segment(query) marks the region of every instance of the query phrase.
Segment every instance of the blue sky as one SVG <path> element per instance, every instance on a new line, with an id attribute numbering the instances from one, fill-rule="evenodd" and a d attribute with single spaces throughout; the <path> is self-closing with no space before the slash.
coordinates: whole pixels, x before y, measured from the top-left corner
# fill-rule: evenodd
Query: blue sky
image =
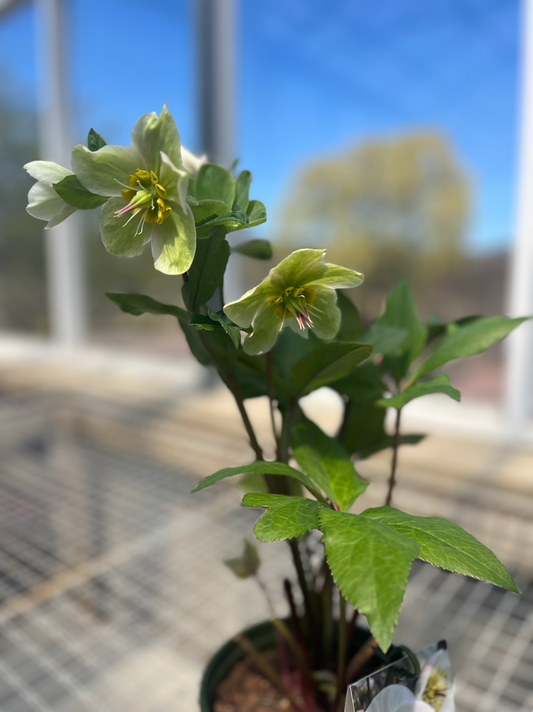
<path id="1" fill-rule="evenodd" d="M 237 151 L 241 164 L 254 172 L 253 196 L 264 200 L 273 217 L 299 168 L 317 157 L 341 151 L 367 137 L 388 137 L 413 129 L 432 128 L 443 132 L 451 142 L 475 185 L 476 205 L 467 243 L 474 252 L 485 252 L 505 248 L 512 240 L 518 123 L 519 0 L 386 0 L 382 2 L 307 0 L 241 0 L 239 16 L 238 132 Z M 68 20 L 71 63 L 69 69 L 74 108 L 74 138 L 82 141 L 92 125 L 111 143 L 129 143 L 129 131 L 140 114 L 159 109 L 168 100 L 186 146 L 198 149 L 195 116 L 193 0 L 160 0 L 156 5 L 137 0 L 91 0 L 90 7 L 81 0 L 71 0 Z M 7 68 L 17 88 L 16 101 L 35 105 L 37 101 L 38 61 L 38 15 L 30 2 L 7 15 L 0 24 L 0 68 Z"/>

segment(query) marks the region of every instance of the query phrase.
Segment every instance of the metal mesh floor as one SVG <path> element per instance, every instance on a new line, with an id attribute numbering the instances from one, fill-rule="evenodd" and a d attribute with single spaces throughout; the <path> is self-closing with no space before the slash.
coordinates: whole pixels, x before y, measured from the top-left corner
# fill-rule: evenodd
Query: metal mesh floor
<path id="1" fill-rule="evenodd" d="M 54 397 L 42 397 L 0 400 L 0 709 L 4 712 L 172 712 L 195 712 L 200 671 L 211 653 L 237 630 L 268 615 L 252 581 L 236 581 L 221 563 L 221 559 L 237 554 L 257 515 L 239 507 L 240 496 L 231 486 L 215 488 L 191 497 L 189 493 L 197 475 L 171 468 L 124 445 L 117 449 L 88 436 L 80 425 L 91 403 L 67 403 Z M 415 649 L 444 636 L 449 642 L 456 674 L 457 710 L 524 711 L 533 709 L 533 530 L 528 539 L 503 517 L 499 536 L 522 548 L 514 574 L 524 593 L 521 597 L 422 565 L 414 567 L 397 637 Z M 291 569 L 284 545 L 259 545 L 267 576 L 284 577 Z M 283 614 L 280 585 L 270 591 Z M 99 413 L 106 406 L 100 402 L 94 406 Z"/>

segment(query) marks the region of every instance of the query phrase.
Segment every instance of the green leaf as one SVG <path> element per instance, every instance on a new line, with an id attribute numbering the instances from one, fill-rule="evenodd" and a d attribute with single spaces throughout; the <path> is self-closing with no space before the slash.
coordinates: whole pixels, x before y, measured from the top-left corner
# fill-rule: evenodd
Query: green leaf
<path id="1" fill-rule="evenodd" d="M 447 395 L 458 402 L 462 399 L 459 391 L 451 386 L 449 380 L 446 376 L 442 375 L 431 380 L 414 385 L 406 389 L 400 393 L 390 398 L 378 400 L 377 404 L 383 407 L 391 407 L 399 410 L 412 400 L 429 394 L 438 393 L 442 393 Z"/>
<path id="2" fill-rule="evenodd" d="M 388 368 L 397 382 L 403 378 L 409 366 L 422 351 L 426 342 L 427 334 L 427 327 L 420 321 L 416 312 L 412 296 L 406 280 L 399 283 L 387 297 L 385 312 L 376 323 L 388 326 L 408 330 L 407 338 L 395 352 L 388 354 L 383 363 L 384 367 Z"/>
<path id="3" fill-rule="evenodd" d="M 303 419 L 292 429 L 291 440 L 293 456 L 304 471 L 327 495 L 331 501 L 339 506 L 342 511 L 347 511 L 355 501 L 368 487 L 368 483 L 363 482 L 356 471 L 347 452 L 337 441 L 325 435 L 318 426 L 309 420 Z"/>
<path id="4" fill-rule="evenodd" d="M 136 294 L 125 294 L 107 293 L 107 297 L 123 311 L 138 316 L 146 313 L 170 315 L 176 317 L 185 336 L 191 352 L 198 362 L 205 366 L 212 364 L 211 360 L 196 330 L 189 325 L 189 316 L 188 312 L 176 306 L 163 304 L 147 296 Z"/>
<path id="5" fill-rule="evenodd" d="M 311 479 L 303 473 L 285 464 L 277 462 L 256 461 L 248 465 L 237 467 L 222 469 L 202 480 L 192 491 L 192 493 L 205 489 L 220 481 L 237 475 L 248 474 L 275 475 L 288 476 L 298 480 L 318 499 L 321 498 L 319 494 L 315 494 L 316 489 Z"/>
<path id="6" fill-rule="evenodd" d="M 529 318 L 527 317 L 514 319 L 502 316 L 497 316 L 478 320 L 464 326 L 460 326 L 453 329 L 447 334 L 426 361 L 422 363 L 410 380 L 413 383 L 428 373 L 450 361 L 458 358 L 476 355 L 482 353 L 502 340 L 517 327 Z"/>
<path id="7" fill-rule="evenodd" d="M 271 259 L 273 254 L 271 243 L 267 240 L 253 239 L 235 246 L 231 250 L 232 253 L 239 253 L 256 259 L 265 260 Z"/>
<path id="8" fill-rule="evenodd" d="M 252 176 L 249 171 L 245 170 L 240 173 L 235 182 L 235 196 L 234 201 L 243 211 L 247 210 L 249 203 L 249 192 Z"/>
<path id="9" fill-rule="evenodd" d="M 255 474 L 251 473 L 243 476 L 239 481 L 237 486 L 243 494 L 265 494 L 269 492 L 268 486 L 263 475 Z"/>
<path id="10" fill-rule="evenodd" d="M 319 345 L 315 350 L 296 363 L 291 370 L 291 381 L 294 393 L 298 397 L 305 395 L 316 389 L 329 384 L 348 375 L 355 367 L 369 356 L 372 350 L 370 346 L 350 343 L 330 343 Z"/>
<path id="11" fill-rule="evenodd" d="M 108 198 L 93 194 L 84 187 L 75 175 L 68 175 L 59 182 L 53 185 L 54 190 L 66 203 L 78 209 L 87 210 L 91 210 L 100 207 L 108 201 Z"/>
<path id="12" fill-rule="evenodd" d="M 332 384 L 332 388 L 341 394 L 347 396 L 353 400 L 370 400 L 380 398 L 386 389 L 384 384 L 381 379 L 381 374 L 379 368 L 371 361 L 367 361 L 356 368 L 346 377 Z"/>
<path id="13" fill-rule="evenodd" d="M 248 207 L 246 211 L 249 221 L 249 226 L 254 227 L 267 221 L 267 216 L 266 209 L 263 203 L 257 200 L 253 200 L 249 202 Z"/>
<path id="14" fill-rule="evenodd" d="M 196 178 L 195 191 L 195 195 L 198 200 L 219 200 L 232 207 L 235 197 L 235 185 L 232 177 L 228 171 L 218 165 L 212 164 L 204 164 L 200 169 Z"/>
<path id="15" fill-rule="evenodd" d="M 385 653 L 390 646 L 402 603 L 412 562 L 419 554 L 420 548 L 418 544 L 377 521 L 370 518 L 334 511 L 324 507 L 320 509 L 319 516 L 326 556 L 333 578 L 342 594 L 354 608 L 367 617 L 372 634 Z"/>
<path id="16" fill-rule="evenodd" d="M 341 312 L 341 324 L 336 336 L 336 341 L 343 342 L 361 342 L 359 338 L 364 334 L 365 328 L 362 322 L 358 309 L 353 303 L 341 290 L 337 290 L 337 306 Z"/>
<path id="17" fill-rule="evenodd" d="M 448 330 L 454 325 L 459 326 L 463 326 L 483 318 L 481 315 L 470 315 L 448 323 L 442 323 L 438 317 L 429 318 L 425 323 L 428 328 L 428 336 L 427 343 L 428 343 L 441 336 L 445 335 Z"/>
<path id="18" fill-rule="evenodd" d="M 219 200 L 205 200 L 199 201 L 189 198 L 188 202 L 194 215 L 195 223 L 197 226 L 207 223 L 217 217 L 229 215 L 231 212 L 231 206 L 224 202 Z"/>
<path id="19" fill-rule="evenodd" d="M 266 542 L 280 541 L 297 537 L 308 531 L 319 528 L 318 510 L 325 506 L 317 501 L 301 497 L 267 494 L 246 494 L 242 501 L 243 506 L 253 508 L 265 507 L 269 510 L 259 519 L 254 529 L 255 536 L 261 541 Z"/>
<path id="20" fill-rule="evenodd" d="M 182 288 L 185 302 L 190 311 L 196 311 L 199 306 L 206 304 L 213 295 L 215 291 L 222 283 L 229 255 L 229 246 L 226 240 L 223 228 L 217 228 L 216 232 L 209 239 L 198 241 L 195 256 L 189 272 L 189 278 Z"/>
<path id="21" fill-rule="evenodd" d="M 315 350 L 320 343 L 312 330 L 308 331 L 308 338 L 306 339 L 297 334 L 291 328 L 284 328 L 279 335 L 275 345 L 272 350 L 273 358 L 273 370 L 274 374 L 278 374 L 289 390 L 290 378 L 291 371 L 295 364 Z"/>
<path id="22" fill-rule="evenodd" d="M 348 452 L 355 455 L 360 459 L 364 459 L 377 452 L 388 447 L 391 443 L 391 439 L 385 431 L 384 426 L 386 411 L 382 408 L 376 405 L 375 400 L 363 400 L 351 401 L 347 404 L 344 422 L 339 437 L 342 444 Z"/>
<path id="23" fill-rule="evenodd" d="M 188 323 L 189 319 L 188 313 L 183 309 L 174 305 L 169 305 L 158 302 L 150 297 L 138 294 L 129 294 L 107 293 L 106 296 L 124 312 L 137 316 L 141 315 L 145 313 L 170 315 L 175 317 Z"/>
<path id="24" fill-rule="evenodd" d="M 371 345 L 373 348 L 371 353 L 375 354 L 392 355 L 397 354 L 406 341 L 409 332 L 405 328 L 397 327 L 375 322 L 359 340 L 359 342 Z"/>
<path id="25" fill-rule="evenodd" d="M 366 510 L 361 516 L 374 521 L 378 521 L 420 545 L 419 559 L 449 571 L 466 575 L 492 583 L 515 592 L 520 593 L 505 568 L 491 551 L 460 527 L 442 518 L 414 516 L 387 506 Z"/>
<path id="26" fill-rule="evenodd" d="M 245 539 L 244 544 L 244 550 L 242 556 L 222 561 L 238 578 L 246 579 L 256 574 L 260 565 L 260 560 L 256 548 L 249 542 Z"/>
<path id="27" fill-rule="evenodd" d="M 105 141 L 95 130 L 91 128 L 88 135 L 87 141 L 87 145 L 90 151 L 94 152 L 107 145 Z"/>
<path id="28" fill-rule="evenodd" d="M 209 308 L 207 308 L 208 314 L 212 321 L 219 323 L 224 331 L 231 339 L 236 348 L 239 348 L 241 342 L 240 339 L 241 329 L 228 318 L 222 310 L 216 313 Z"/>

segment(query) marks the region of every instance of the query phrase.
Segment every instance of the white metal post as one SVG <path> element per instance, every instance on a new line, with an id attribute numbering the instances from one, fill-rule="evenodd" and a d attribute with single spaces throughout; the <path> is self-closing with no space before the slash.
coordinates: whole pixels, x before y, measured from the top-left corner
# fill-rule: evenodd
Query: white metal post
<path id="1" fill-rule="evenodd" d="M 236 0 L 197 0 L 197 53 L 200 141 L 200 150 L 208 156 L 209 161 L 219 164 L 229 169 L 236 156 L 235 147 L 235 115 L 236 93 L 235 89 L 236 65 L 237 23 Z M 232 255 L 227 269 L 224 289 L 226 302 L 241 297 L 243 290 L 243 258 L 239 255 Z"/>
<path id="2" fill-rule="evenodd" d="M 72 145 L 70 138 L 70 111 L 66 69 L 69 65 L 66 48 L 65 15 L 65 0 L 38 0 L 40 15 L 41 98 L 40 127 L 41 153 L 43 158 L 70 167 L 70 153 Z M 46 243 L 49 308 L 52 338 L 61 347 L 71 348 L 83 341 L 86 330 L 84 271 L 82 265 L 82 242 L 80 217 L 76 214 L 46 233 Z"/>
<path id="3" fill-rule="evenodd" d="M 523 0 L 522 5 L 521 128 L 515 244 L 512 254 L 509 295 L 509 311 L 512 316 L 533 315 L 533 0 Z M 533 323 L 527 322 L 510 336 L 508 344 L 507 375 L 507 400 L 506 407 L 509 426 L 512 433 L 519 434 L 533 410 Z"/>

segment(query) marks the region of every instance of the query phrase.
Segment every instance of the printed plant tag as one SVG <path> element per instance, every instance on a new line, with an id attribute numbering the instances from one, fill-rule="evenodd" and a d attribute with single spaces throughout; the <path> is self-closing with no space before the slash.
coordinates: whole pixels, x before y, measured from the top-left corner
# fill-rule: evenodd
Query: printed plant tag
<path id="1" fill-rule="evenodd" d="M 425 648 L 414 655 L 407 655 L 348 687 L 345 712 L 455 712 L 450 660 L 445 640 Z"/>

